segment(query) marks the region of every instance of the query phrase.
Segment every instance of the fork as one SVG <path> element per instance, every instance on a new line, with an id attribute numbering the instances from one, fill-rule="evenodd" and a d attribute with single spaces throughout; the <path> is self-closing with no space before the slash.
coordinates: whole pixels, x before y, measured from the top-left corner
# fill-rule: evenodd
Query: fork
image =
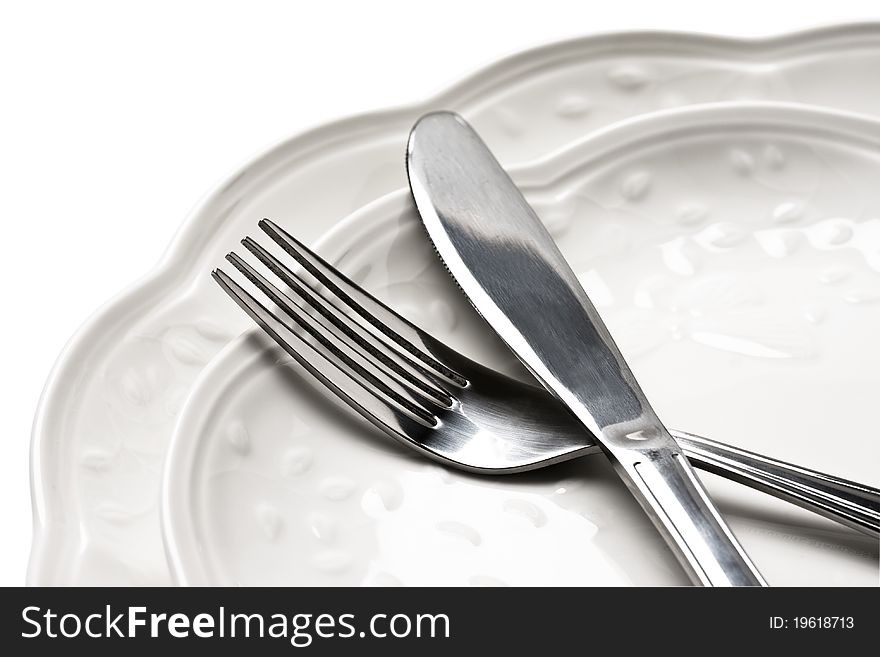
<path id="1" fill-rule="evenodd" d="M 415 326 L 341 273 L 276 224 L 264 218 L 258 226 L 300 266 L 296 271 L 248 236 L 241 244 L 287 288 L 282 290 L 236 253 L 228 253 L 227 260 L 272 303 L 271 310 L 220 268 L 211 274 L 231 298 L 269 335 L 307 371 L 368 420 L 406 446 L 452 467 L 485 474 L 507 474 L 539 468 L 601 450 L 593 436 L 585 432 L 554 397 L 543 389 L 478 364 Z M 880 536 L 880 490 L 684 432 L 670 431 L 691 464 L 805 508 L 871 536 Z"/>

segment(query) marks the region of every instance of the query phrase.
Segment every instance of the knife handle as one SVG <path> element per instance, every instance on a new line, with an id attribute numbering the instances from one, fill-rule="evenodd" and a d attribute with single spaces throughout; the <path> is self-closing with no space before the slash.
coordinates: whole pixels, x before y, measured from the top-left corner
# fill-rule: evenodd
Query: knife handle
<path id="1" fill-rule="evenodd" d="M 694 582 L 709 586 L 763 586 L 767 585 L 715 507 L 687 459 L 676 449 L 669 449 L 668 444 L 676 445 L 665 429 L 652 429 L 645 432 L 639 432 L 637 438 L 619 437 L 606 443 L 611 460 L 634 495 L 667 542 L 676 546 L 675 554 Z M 627 443 L 640 443 L 632 446 Z"/>

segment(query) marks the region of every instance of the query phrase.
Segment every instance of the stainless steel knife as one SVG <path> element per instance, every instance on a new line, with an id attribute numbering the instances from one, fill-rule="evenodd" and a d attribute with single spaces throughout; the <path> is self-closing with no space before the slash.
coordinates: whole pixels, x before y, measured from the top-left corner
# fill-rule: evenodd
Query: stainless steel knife
<path id="1" fill-rule="evenodd" d="M 408 142 L 407 167 L 412 194 L 423 222 L 441 258 L 472 304 L 538 379 L 568 407 L 588 431 L 596 435 L 619 475 L 655 524 L 695 583 L 721 586 L 766 585 L 713 504 L 682 452 L 652 409 L 592 303 L 541 221 L 475 131 L 457 114 L 440 112 L 423 116 L 413 128 Z"/>

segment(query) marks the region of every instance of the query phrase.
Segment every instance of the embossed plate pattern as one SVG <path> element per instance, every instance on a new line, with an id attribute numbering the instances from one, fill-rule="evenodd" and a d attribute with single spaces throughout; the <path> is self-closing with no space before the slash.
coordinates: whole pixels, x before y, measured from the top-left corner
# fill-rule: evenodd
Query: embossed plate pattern
<path id="1" fill-rule="evenodd" d="M 431 109 L 445 108 L 460 111 L 485 137 L 507 166 L 547 153 L 613 121 L 670 106 L 743 98 L 797 101 L 880 115 L 880 97 L 875 92 L 880 73 L 880 26 L 856 24 L 755 42 L 678 34 L 622 34 L 593 37 L 553 45 L 516 55 L 488 68 L 426 103 L 325 125 L 283 143 L 228 178 L 192 213 L 157 270 L 97 313 L 70 342 L 47 382 L 33 430 L 32 471 L 35 532 L 28 579 L 31 584 L 164 584 L 171 581 L 159 530 L 158 496 L 161 465 L 174 422 L 194 380 L 212 356 L 248 325 L 244 317 L 216 290 L 206 273 L 261 215 L 283 219 L 305 240 L 312 240 L 354 210 L 404 184 L 402 157 L 407 131 L 417 116 Z"/>
<path id="2" fill-rule="evenodd" d="M 661 417 L 673 425 L 858 480 L 874 482 L 880 449 L 869 428 L 880 389 L 880 352 L 874 347 L 880 311 L 880 122 L 792 106 L 728 105 L 671 111 L 615 126 L 515 175 L 585 285 Z M 163 509 L 166 540 L 175 577 L 184 584 L 385 585 L 552 584 L 685 584 L 682 571 L 602 458 L 592 457 L 534 474 L 483 478 L 445 469 L 414 456 L 349 412 L 338 409 L 292 360 L 254 328 L 223 351 L 200 377 L 178 423 L 166 463 Z M 519 367 L 464 301 L 429 246 L 405 189 L 363 209 L 320 241 L 319 248 L 362 284 L 420 325 L 479 360 L 514 373 Z M 721 508 L 770 583 L 789 585 L 873 585 L 878 581 L 877 542 L 751 490 L 706 475 Z"/>

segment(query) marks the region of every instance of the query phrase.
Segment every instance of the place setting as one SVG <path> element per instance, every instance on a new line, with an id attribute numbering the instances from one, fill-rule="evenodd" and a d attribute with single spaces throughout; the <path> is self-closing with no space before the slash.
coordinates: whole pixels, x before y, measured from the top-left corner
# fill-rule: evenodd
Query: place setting
<path id="1" fill-rule="evenodd" d="M 69 344 L 47 385 L 35 423 L 32 472 L 36 525 L 28 582 L 37 585 L 334 586 L 876 586 L 880 508 L 872 402 L 880 391 L 880 194 L 880 101 L 869 91 L 880 60 L 880 26 L 865 23 L 754 41 L 662 33 L 634 33 L 589 37 L 520 53 L 479 72 L 421 105 L 347 119 L 286 140 L 236 173 L 195 209 L 157 269 L 95 315 Z"/>

